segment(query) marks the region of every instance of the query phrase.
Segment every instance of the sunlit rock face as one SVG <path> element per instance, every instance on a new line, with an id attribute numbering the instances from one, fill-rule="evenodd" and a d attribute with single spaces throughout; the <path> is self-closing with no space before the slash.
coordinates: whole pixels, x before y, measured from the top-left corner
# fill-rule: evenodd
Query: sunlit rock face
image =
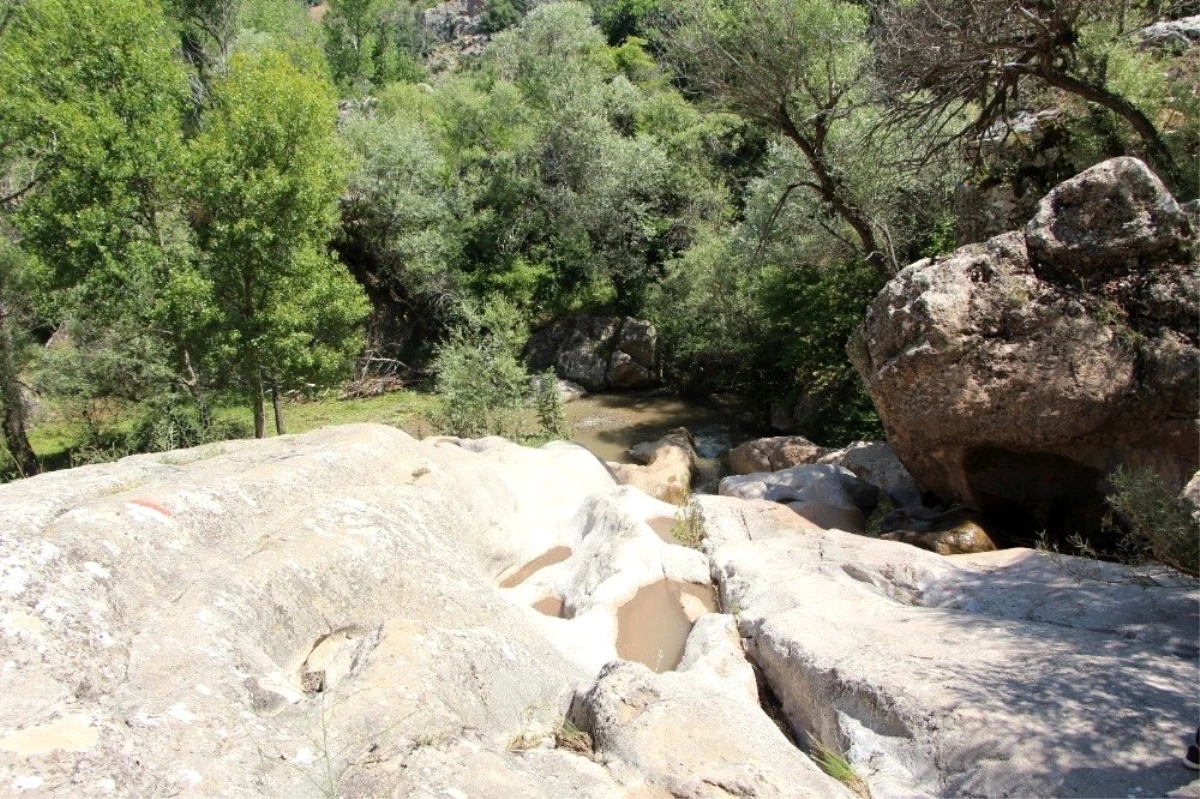
<path id="1" fill-rule="evenodd" d="M 1099 531 L 1105 477 L 1115 466 L 1148 467 L 1179 487 L 1197 470 L 1200 397 L 1200 307 L 1194 263 L 1195 237 L 1186 216 L 1156 176 L 1137 159 L 1121 158 L 1102 163 L 1062 184 L 1044 198 L 1024 231 L 1005 234 L 939 258 L 922 260 L 901 271 L 875 299 L 849 351 L 883 420 L 892 447 L 923 489 L 997 517 L 1010 527 L 1064 534 Z"/>

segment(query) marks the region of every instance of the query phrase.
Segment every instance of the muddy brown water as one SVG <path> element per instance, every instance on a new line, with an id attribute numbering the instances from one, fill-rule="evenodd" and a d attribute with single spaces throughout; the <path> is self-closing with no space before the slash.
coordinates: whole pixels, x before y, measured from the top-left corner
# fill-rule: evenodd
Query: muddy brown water
<path id="1" fill-rule="evenodd" d="M 695 618 L 716 610 L 716 597 L 711 587 L 671 580 L 662 580 L 639 589 L 633 598 L 618 609 L 617 653 L 622 659 L 639 662 L 658 672 L 670 671 L 676 668 L 682 657 L 687 637 L 691 630 Z"/>
<path id="2" fill-rule="evenodd" d="M 563 618 L 564 604 L 561 598 L 556 595 L 552 595 L 543 598 L 534 603 L 532 607 L 539 612 L 545 615 L 557 618 Z"/>
<path id="3" fill-rule="evenodd" d="M 570 557 L 572 550 L 564 546 L 556 546 L 541 555 L 523 566 L 516 572 L 501 582 L 501 588 L 512 588 L 521 584 L 538 570 L 563 561 Z"/>
<path id="4" fill-rule="evenodd" d="M 662 516 L 664 517 L 654 517 L 647 520 L 647 523 L 658 536 L 663 541 L 670 544 L 678 544 L 680 543 L 673 534 L 673 530 L 677 522 L 675 518 Z"/>
<path id="5" fill-rule="evenodd" d="M 656 440 L 677 427 L 686 427 L 692 434 L 702 461 L 714 461 L 732 445 L 754 436 L 745 419 L 745 411 L 742 404 L 735 400 L 694 401 L 659 391 L 588 395 L 567 405 L 566 414 L 573 427 L 573 439 L 605 461 L 631 463 L 626 450 L 638 443 Z M 701 463 L 702 472 L 707 464 Z"/>

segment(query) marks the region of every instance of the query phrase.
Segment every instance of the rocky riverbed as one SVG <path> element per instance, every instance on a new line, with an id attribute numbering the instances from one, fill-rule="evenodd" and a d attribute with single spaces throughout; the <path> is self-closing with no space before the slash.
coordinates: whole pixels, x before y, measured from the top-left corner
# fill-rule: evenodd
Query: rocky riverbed
<path id="1" fill-rule="evenodd" d="M 1197 590 L 1193 584 L 1132 585 L 1121 566 L 1102 566 L 1104 581 L 1086 581 L 1030 549 L 947 557 L 906 545 L 819 527 L 780 503 L 725 496 L 697 497 L 686 511 L 616 482 L 608 467 L 580 446 L 560 442 L 531 450 L 500 440 L 415 439 L 388 427 L 360 424 L 264 441 L 235 442 L 45 475 L 0 487 L 0 791 L 32 795 L 344 796 L 852 796 L 807 754 L 815 740 L 845 756 L 873 796 L 1156 796 L 1180 788 L 1190 777 L 1177 760 L 1197 715 Z M 700 549 L 673 544 L 674 533 L 695 533 Z"/>

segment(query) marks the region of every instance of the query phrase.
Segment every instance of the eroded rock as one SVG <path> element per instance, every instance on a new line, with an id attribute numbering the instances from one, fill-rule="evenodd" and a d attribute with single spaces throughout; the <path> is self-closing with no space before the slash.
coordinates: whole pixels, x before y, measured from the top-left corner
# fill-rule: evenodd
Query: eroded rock
<path id="1" fill-rule="evenodd" d="M 1193 583 L 1138 585 L 1124 566 L 1089 561 L 1103 581 L 1080 582 L 1070 557 L 1058 562 L 1028 549 L 943 557 L 908 546 L 840 532 L 794 527 L 774 529 L 761 502 L 749 510 L 724 497 L 698 497 L 724 605 L 738 608 L 739 630 L 794 728 L 842 751 L 877 796 L 1040 796 L 1161 795 L 1186 783 L 1190 776 L 1171 755 L 1195 723 L 1198 685 L 1196 615 L 1200 594 Z M 1106 742 L 1107 767 L 1082 766 L 1099 735 Z"/>
<path id="2" fill-rule="evenodd" d="M 1047 529 L 1058 535 L 1100 531 L 1105 475 L 1119 464 L 1153 469 L 1170 484 L 1180 485 L 1198 469 L 1197 416 L 1200 411 L 1200 307 L 1195 269 L 1180 254 L 1193 245 L 1187 221 L 1156 178 L 1134 159 L 1116 159 L 1088 170 L 1049 194 L 1025 233 L 1009 233 L 941 258 L 921 260 L 901 271 L 870 305 L 862 333 L 848 348 L 886 427 L 890 445 L 921 486 L 947 501 L 962 502 L 1025 529 Z"/>
<path id="3" fill-rule="evenodd" d="M 771 472 L 809 463 L 813 463 L 830 450 L 814 443 L 800 436 L 778 436 L 748 441 L 731 450 L 727 456 L 728 467 L 731 474 L 742 475 L 760 472 Z"/>
<path id="4" fill-rule="evenodd" d="M 691 491 L 693 479 L 697 472 L 697 457 L 691 436 L 685 428 L 679 428 L 656 440 L 636 445 L 627 452 L 636 464 L 609 464 L 621 484 L 634 486 L 652 497 L 678 505 L 684 504 Z"/>
<path id="5" fill-rule="evenodd" d="M 659 381 L 659 366 L 657 356 L 657 334 L 653 325 L 645 320 L 627 317 L 576 316 L 557 320 L 535 332 L 525 346 L 524 358 L 530 368 L 538 372 L 552 367 L 559 377 L 577 383 L 589 391 L 636 388 L 654 385 Z"/>
<path id="6" fill-rule="evenodd" d="M 774 472 L 726 477 L 720 481 L 719 495 L 748 499 L 757 499 L 786 504 L 798 514 L 824 529 L 843 529 L 853 532 L 863 533 L 866 520 L 878 503 L 879 491 L 876 487 L 859 479 L 849 469 L 827 464 L 810 464 Z"/>

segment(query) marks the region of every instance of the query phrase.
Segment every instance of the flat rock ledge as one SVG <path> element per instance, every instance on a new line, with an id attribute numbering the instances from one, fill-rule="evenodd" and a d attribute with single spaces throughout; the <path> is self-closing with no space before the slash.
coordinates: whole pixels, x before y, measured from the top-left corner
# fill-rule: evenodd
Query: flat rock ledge
<path id="1" fill-rule="evenodd" d="M 873 796 L 1156 796 L 1194 789 L 1178 759 L 1197 719 L 1198 599 L 1195 583 L 1132 585 L 1123 567 L 1090 563 L 1090 581 L 1027 549 L 951 557 L 818 526 L 779 502 L 699 496 L 684 510 L 617 482 L 604 464 L 579 446 L 559 442 L 531 450 L 497 438 L 417 440 L 384 425 L 354 425 L 261 441 L 231 442 L 49 474 L 0 487 L 0 794 L 38 796 L 853 797 L 851 789 L 826 775 L 805 752 L 816 741 L 846 756 Z M 703 551 L 679 546 L 667 530 L 677 524 L 703 528 Z"/>
<path id="2" fill-rule="evenodd" d="M 712 593 L 709 561 L 701 552 L 672 544 L 656 533 L 679 509 L 616 483 L 602 463 L 581 447 L 560 442 L 531 450 L 500 439 L 418 441 L 388 426 L 355 425 L 260 441 L 230 442 L 49 474 L 0 487 L 0 794 L 36 796 L 502 796 L 539 797 L 714 796 L 850 796 L 796 748 L 763 712 L 734 621 L 689 595 L 670 608 L 683 650 L 658 673 L 617 657 L 627 631 L 624 609 L 638 595 L 672 597 L 667 585 Z M 570 719 L 590 727 L 591 739 L 576 732 Z"/>
<path id="3" fill-rule="evenodd" d="M 1162 796 L 1187 785 L 1195 776 L 1179 763 L 1200 712 L 1198 593 L 1194 580 L 1147 586 L 1133 581 L 1126 567 L 1066 557 L 1056 561 L 1028 548 L 945 557 L 899 543 L 814 527 L 772 502 L 701 496 L 697 501 L 706 526 L 706 544 L 725 606 L 737 612 L 739 630 L 795 729 L 844 753 L 877 796 L 1118 796 Z"/>

